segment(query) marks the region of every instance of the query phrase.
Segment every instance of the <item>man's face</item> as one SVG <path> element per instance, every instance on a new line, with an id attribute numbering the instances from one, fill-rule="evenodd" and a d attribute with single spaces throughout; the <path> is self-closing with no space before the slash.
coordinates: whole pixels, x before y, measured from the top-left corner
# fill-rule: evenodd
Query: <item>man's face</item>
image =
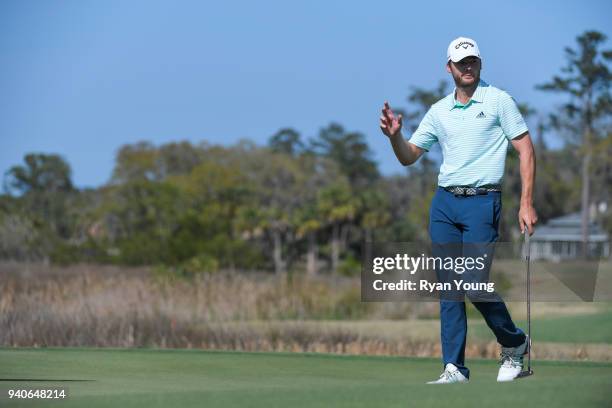
<path id="1" fill-rule="evenodd" d="M 455 63 L 450 60 L 447 64 L 447 70 L 452 76 L 457 87 L 468 87 L 478 83 L 480 79 L 481 62 L 480 58 L 473 56 L 469 56 Z"/>

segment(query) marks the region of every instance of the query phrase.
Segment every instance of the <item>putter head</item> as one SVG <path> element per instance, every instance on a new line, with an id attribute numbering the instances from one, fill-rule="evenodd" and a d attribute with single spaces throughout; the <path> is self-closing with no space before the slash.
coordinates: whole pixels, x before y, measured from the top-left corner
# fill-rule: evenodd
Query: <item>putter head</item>
<path id="1" fill-rule="evenodd" d="M 522 371 L 522 372 L 518 374 L 516 378 L 522 378 L 530 376 L 534 374 L 533 370 L 529 369 L 529 370 Z"/>

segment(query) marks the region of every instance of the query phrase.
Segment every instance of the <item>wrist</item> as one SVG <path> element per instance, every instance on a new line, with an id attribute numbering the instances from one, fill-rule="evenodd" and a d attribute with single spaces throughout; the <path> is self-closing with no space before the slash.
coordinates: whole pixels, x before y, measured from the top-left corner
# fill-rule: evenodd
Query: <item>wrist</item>
<path id="1" fill-rule="evenodd" d="M 395 139 L 402 139 L 403 137 L 403 136 L 400 129 L 398 131 L 390 136 L 390 139 L 394 140 Z"/>

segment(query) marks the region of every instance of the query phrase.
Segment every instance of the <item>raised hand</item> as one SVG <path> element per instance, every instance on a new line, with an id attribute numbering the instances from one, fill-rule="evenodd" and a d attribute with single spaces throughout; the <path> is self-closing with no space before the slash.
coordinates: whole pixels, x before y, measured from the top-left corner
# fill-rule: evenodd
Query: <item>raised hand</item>
<path id="1" fill-rule="evenodd" d="M 390 137 L 396 134 L 401 130 L 402 126 L 402 114 L 395 115 L 391 109 L 387 101 L 385 101 L 384 106 L 382 110 L 382 114 L 380 117 L 380 127 L 383 133 L 388 137 Z"/>

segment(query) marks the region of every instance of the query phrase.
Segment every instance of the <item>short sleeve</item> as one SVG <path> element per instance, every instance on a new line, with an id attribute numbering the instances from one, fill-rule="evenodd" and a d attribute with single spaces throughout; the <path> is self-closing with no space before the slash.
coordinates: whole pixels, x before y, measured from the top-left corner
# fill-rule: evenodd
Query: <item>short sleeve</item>
<path id="1" fill-rule="evenodd" d="M 425 150 L 429 151 L 433 145 L 438 139 L 436 130 L 434 113 L 431 108 L 430 108 L 424 117 L 421 121 L 418 127 L 409 140 L 409 142 Z"/>
<path id="2" fill-rule="evenodd" d="M 514 99 L 507 92 L 501 92 L 498 101 L 498 116 L 501 127 L 507 139 L 511 140 L 528 131 L 527 126 L 522 116 Z"/>

